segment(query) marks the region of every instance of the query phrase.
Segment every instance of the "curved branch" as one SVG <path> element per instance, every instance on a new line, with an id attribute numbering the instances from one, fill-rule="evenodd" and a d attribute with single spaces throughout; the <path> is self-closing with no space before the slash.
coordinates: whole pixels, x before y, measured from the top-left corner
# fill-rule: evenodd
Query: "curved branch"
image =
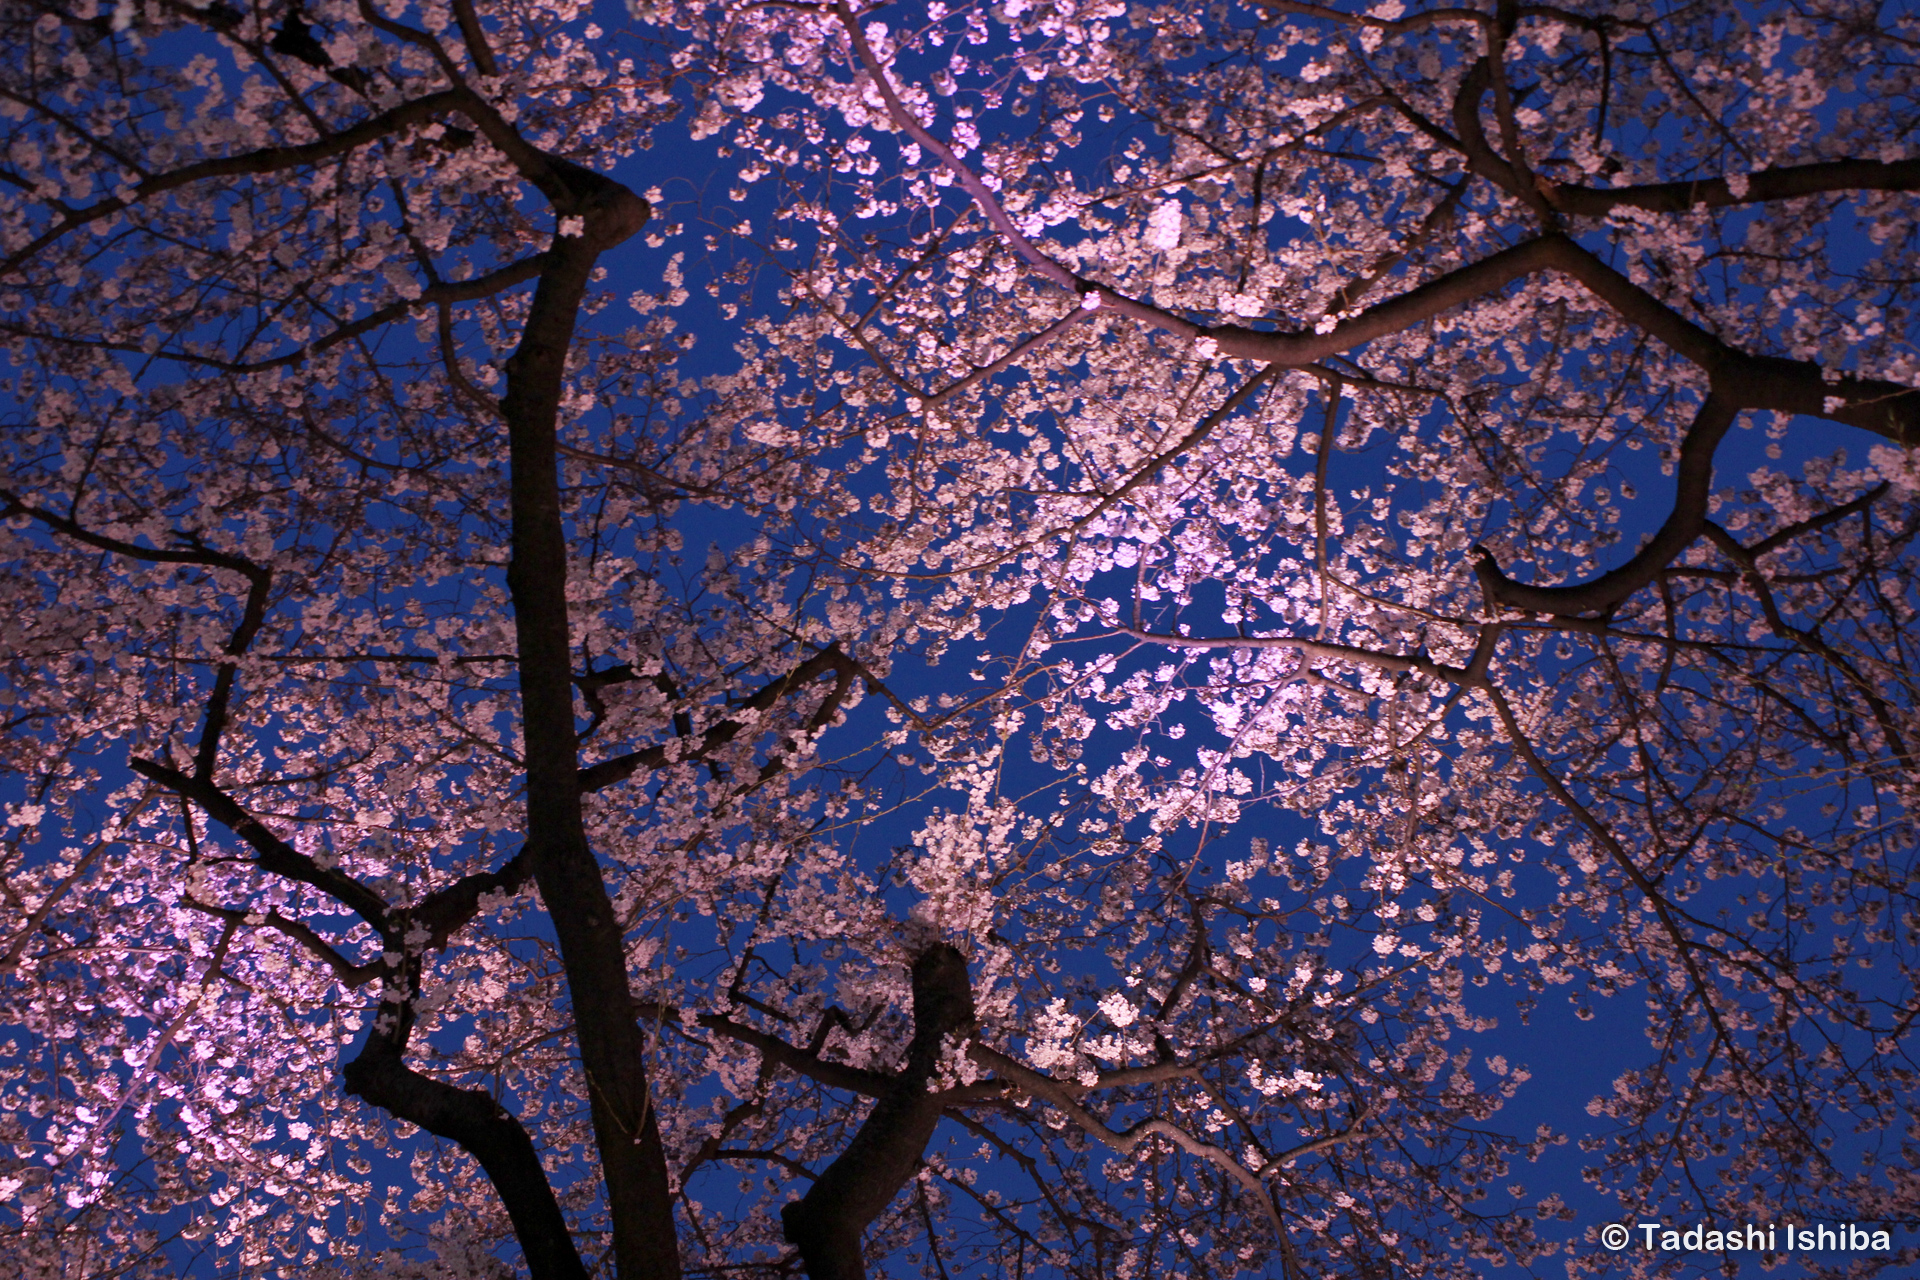
<path id="1" fill-rule="evenodd" d="M 310 165 L 361 147 L 410 126 L 429 123 L 436 114 L 461 108 L 473 95 L 463 90 L 444 90 L 400 105 L 311 143 L 263 148 L 231 156 L 208 159 L 138 182 L 126 196 L 116 195 L 76 211 L 0 262 L 0 277 L 11 273 L 22 263 L 72 231 L 161 194 L 213 178 L 267 174 Z"/>
<path id="2" fill-rule="evenodd" d="M 1045 254 L 1018 228 L 994 194 L 970 167 L 962 163 L 949 146 L 926 129 L 899 98 L 846 0 L 836 0 L 834 10 L 847 32 L 853 51 L 885 105 L 890 118 L 922 148 L 941 160 L 995 228 L 1022 259 L 1049 280 L 1065 288 L 1083 291 L 1077 276 Z"/>
<path id="3" fill-rule="evenodd" d="M 1454 143 L 1466 159 L 1468 170 L 1486 178 L 1542 215 L 1549 215 L 1549 205 L 1533 181 L 1531 170 L 1517 153 L 1518 143 L 1511 112 L 1511 98 L 1490 54 L 1475 61 L 1456 94 L 1452 109 L 1454 126 L 1458 136 Z M 1487 140 L 1480 119 L 1480 103 L 1490 88 L 1496 91 L 1497 111 L 1509 154 L 1505 157 L 1496 152 Z M 1493 24 L 1488 24 L 1488 42 L 1497 46 L 1500 39 Z"/>
<path id="4" fill-rule="evenodd" d="M 1808 414 L 1857 426 L 1903 444 L 1920 443 L 1920 389 L 1882 380 L 1832 373 L 1810 362 L 1751 355 L 1731 347 L 1632 282 L 1563 234 L 1550 232 L 1429 280 L 1321 332 L 1259 330 L 1236 324 L 1204 325 L 1076 275 L 1049 257 L 1018 229 L 980 177 L 926 130 L 901 101 L 844 0 L 835 5 L 864 73 L 873 81 L 895 125 L 942 161 L 1016 253 L 1043 277 L 1085 299 L 1193 342 L 1212 340 L 1212 353 L 1290 368 L 1305 367 L 1352 348 L 1401 331 L 1544 269 L 1568 274 L 1623 317 L 1709 373 L 1715 391 L 1741 408 Z M 1881 169 L 1851 171 L 1904 184 L 1917 178 L 1903 169 L 1893 172 Z M 1770 180 L 1787 184 L 1812 178 L 1783 176 Z"/>
<path id="5" fill-rule="evenodd" d="M 91 531 L 76 521 L 28 504 L 10 490 L 0 488 L 0 497 L 7 505 L 0 509 L 0 522 L 21 514 L 44 524 L 49 528 L 93 548 L 148 563 L 180 564 L 227 569 L 245 576 L 254 584 L 270 576 L 267 569 L 243 557 L 211 549 L 196 541 L 191 549 L 152 548 Z"/>
<path id="6" fill-rule="evenodd" d="M 1475 570 L 1489 602 L 1511 609 L 1557 615 L 1610 614 L 1629 596 L 1651 582 L 1705 532 L 1715 450 L 1737 416 L 1735 407 L 1714 393 L 1702 404 L 1680 448 L 1676 470 L 1677 488 L 1672 510 L 1652 539 L 1627 562 L 1586 583 L 1547 587 L 1531 586 L 1507 577 L 1487 547 L 1475 545 Z"/>
<path id="7" fill-rule="evenodd" d="M 358 1055 L 343 1068 L 346 1092 L 462 1147 L 483 1167 L 509 1215 L 533 1280 L 586 1280 L 587 1273 L 532 1141 L 521 1124 L 484 1090 L 462 1089 L 408 1068 L 391 1039 L 375 1030 Z"/>
<path id="8" fill-rule="evenodd" d="M 410 920 L 429 932 L 424 948 L 437 950 L 445 947 L 452 936 L 479 912 L 482 897 L 517 894 L 532 878 L 531 864 L 524 849 L 496 870 L 467 875 L 450 885 L 429 894 L 408 912 Z"/>

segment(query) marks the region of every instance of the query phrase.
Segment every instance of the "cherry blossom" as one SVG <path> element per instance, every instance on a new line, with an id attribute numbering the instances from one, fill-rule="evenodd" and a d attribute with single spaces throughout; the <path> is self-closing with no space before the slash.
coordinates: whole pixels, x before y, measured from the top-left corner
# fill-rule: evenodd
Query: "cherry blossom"
<path id="1" fill-rule="evenodd" d="M 1915 610 L 1915 47 L 1913 17 L 1854 6 L 1035 2 L 886 5 L 634 0 L 622 23 L 574 0 L 323 0 L 259 6 L 81 2 L 0 19 L 0 336 L 4 336 L 5 831 L 0 836 L 0 1245 L 24 1275 L 176 1275 L 198 1253 L 243 1276 L 1477 1275 L 1490 1263 L 1663 1271 L 1685 1259 L 1600 1253 L 1567 1188 L 1536 1185 L 1527 1163 L 1577 1138 L 1594 1196 L 1632 1215 L 1912 1221 Z M 1579 1132 L 1510 1132 L 1501 1109 L 1535 1083 L 1498 1024 L 1553 1003 L 1645 1026 Z M 719 165 L 728 201 L 704 223 L 669 194 L 662 153 Z"/>

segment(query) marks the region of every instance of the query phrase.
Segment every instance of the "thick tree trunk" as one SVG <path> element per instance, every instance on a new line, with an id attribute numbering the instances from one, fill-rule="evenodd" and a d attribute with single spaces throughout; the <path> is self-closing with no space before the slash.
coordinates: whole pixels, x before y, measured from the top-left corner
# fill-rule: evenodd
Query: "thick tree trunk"
<path id="1" fill-rule="evenodd" d="M 890 1091 L 880 1098 L 845 1150 L 820 1176 L 803 1199 L 787 1204 L 782 1214 L 786 1238 L 798 1248 L 810 1280 L 866 1280 L 861 1233 L 914 1175 L 939 1120 L 943 1104 L 927 1089 L 940 1064 L 944 1040 L 973 1026 L 975 1015 L 965 957 L 954 947 L 941 943 L 921 954 L 912 965 L 912 984 L 915 1028 L 905 1065 Z"/>
<path id="2" fill-rule="evenodd" d="M 598 255 L 637 231 L 649 215 L 646 203 L 612 180 L 569 169 L 559 171 L 579 197 L 570 208 L 556 200 L 556 213 L 582 217 L 584 235 L 556 237 L 538 282 L 521 343 L 506 364 L 507 392 L 501 406 L 508 427 L 511 471 L 512 550 L 508 579 L 514 605 L 527 772 L 527 854 L 559 942 L 606 1188 L 619 1280 L 676 1280 L 680 1273 L 669 1181 L 645 1072 L 643 1035 L 632 1016 L 624 938 L 583 824 L 566 590 L 568 560 L 557 473 L 556 437 L 559 402 L 578 311 Z"/>

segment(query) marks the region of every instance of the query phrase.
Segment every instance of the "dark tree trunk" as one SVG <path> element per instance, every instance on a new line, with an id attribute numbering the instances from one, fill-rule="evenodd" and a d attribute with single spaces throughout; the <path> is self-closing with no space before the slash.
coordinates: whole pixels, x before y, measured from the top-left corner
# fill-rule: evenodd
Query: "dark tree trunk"
<path id="1" fill-rule="evenodd" d="M 802 1199 L 788 1204 L 782 1214 L 786 1238 L 798 1248 L 810 1280 L 866 1280 L 860 1239 L 866 1227 L 916 1173 L 923 1153 L 937 1126 L 943 1105 L 928 1087 L 938 1068 L 945 1039 L 972 1027 L 975 1016 L 966 959 L 955 947 L 939 943 L 918 956 L 911 969 L 915 1029 L 905 1064 L 892 1088 L 880 1097 L 842 1154 L 830 1164 Z"/>
<path id="2" fill-rule="evenodd" d="M 619 1280 L 677 1280 L 680 1272 L 669 1180 L 645 1071 L 643 1035 L 632 1016 L 624 936 L 584 829 L 566 592 L 567 550 L 557 473 L 558 407 L 579 308 L 599 253 L 634 234 L 649 216 L 646 203 L 614 181 L 566 165 L 552 175 L 571 189 L 573 200 L 555 200 L 557 214 L 582 217 L 584 235 L 556 237 L 542 270 L 520 344 L 506 364 L 507 392 L 501 404 L 508 429 L 511 473 L 512 549 L 508 577 L 514 608 L 525 739 L 528 819 L 526 851 L 559 943 L 606 1190 Z"/>

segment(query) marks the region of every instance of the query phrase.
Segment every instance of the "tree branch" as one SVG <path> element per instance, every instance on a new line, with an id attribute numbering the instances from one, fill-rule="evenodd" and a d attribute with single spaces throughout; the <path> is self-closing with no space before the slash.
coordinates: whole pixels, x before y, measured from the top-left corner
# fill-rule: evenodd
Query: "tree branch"
<path id="1" fill-rule="evenodd" d="M 337 981 L 349 989 L 356 989 L 389 970 L 383 959 L 359 965 L 351 961 L 305 922 L 283 915 L 276 907 L 262 917 L 241 909 L 220 907 L 200 902 L 189 896 L 181 899 L 182 905 L 220 919 L 231 925 L 259 923 L 289 937 L 332 970 Z"/>
<path id="2" fill-rule="evenodd" d="M 154 760 L 134 756 L 129 763 L 133 770 L 194 803 L 254 849 L 256 865 L 273 874 L 314 887 L 355 912 L 385 938 L 391 935 L 392 925 L 384 899 L 368 887 L 339 871 L 322 867 L 278 837 L 208 779 L 190 775 Z"/>
<path id="3" fill-rule="evenodd" d="M 491 895 L 512 895 L 518 893 L 532 878 L 531 864 L 524 849 L 496 870 L 464 876 L 453 884 L 429 894 L 408 912 L 410 920 L 429 931 L 424 947 L 436 950 L 444 948 L 453 935 L 478 914 L 481 898 Z"/>
<path id="4" fill-rule="evenodd" d="M 894 124 L 942 161 L 1013 250 L 1042 277 L 1084 298 L 1192 342 L 1209 338 L 1220 355 L 1297 369 L 1410 327 L 1534 273 L 1551 269 L 1572 276 L 1617 312 L 1708 372 L 1715 389 L 1737 407 L 1810 414 L 1854 425 L 1902 443 L 1920 442 L 1920 389 L 1843 374 L 1831 379 L 1817 364 L 1741 353 L 1691 322 L 1560 233 L 1550 233 L 1500 251 L 1416 286 L 1322 332 L 1256 330 L 1240 325 L 1204 325 L 1077 276 L 1046 255 L 1020 231 L 979 177 L 924 127 L 899 98 L 845 1 L 835 7 L 863 71 L 874 83 Z M 1897 177 L 1904 184 L 1913 178 L 1903 170 Z M 1505 183 L 1517 182 L 1507 166 Z"/>
<path id="5" fill-rule="evenodd" d="M 666 745 L 651 746 L 594 764 L 579 771 L 579 786 L 583 793 L 595 792 L 624 781 L 643 769 L 659 769 L 677 761 L 701 760 L 733 740 L 748 724 L 745 720 L 729 717 L 710 726 L 695 744 L 678 750 Z M 769 681 L 741 704 L 742 709 L 760 711 L 771 708 L 790 691 L 831 671 L 842 676 L 843 683 L 857 668 L 835 642 L 788 672 Z"/>
<path id="6" fill-rule="evenodd" d="M 0 262 L 0 278 L 11 274 L 24 262 L 72 231 L 166 192 L 214 178 L 266 174 L 311 165 L 358 148 L 410 126 L 430 123 L 436 114 L 462 108 L 473 95 L 464 90 L 449 89 L 409 101 L 311 143 L 262 148 L 236 155 L 205 160 L 135 183 L 128 196 L 113 196 L 73 213 Z"/>
<path id="7" fill-rule="evenodd" d="M 1780 612 L 1770 584 L 1758 566 L 1759 552 L 1747 548 L 1716 522 L 1707 522 L 1706 532 L 1715 545 L 1743 571 L 1774 634 L 1829 663 L 1863 699 L 1895 758 L 1910 772 L 1916 769 L 1917 760 L 1895 720 L 1893 710 L 1880 689 L 1819 633 L 1818 628 L 1802 629 L 1790 625 Z M 1851 505 L 1863 510 L 1867 502 L 1857 498 Z M 1871 491 L 1866 500 L 1879 496 L 1877 491 Z"/>
<path id="8" fill-rule="evenodd" d="M 1419 672 L 1447 682 L 1456 683 L 1470 678 L 1473 670 L 1435 662 L 1423 654 L 1401 655 L 1330 642 L 1314 641 L 1283 636 L 1221 637 L 1195 637 L 1116 626 L 1110 632 L 1145 642 L 1180 648 L 1207 649 L 1280 649 L 1296 651 L 1305 657 L 1344 662 L 1396 672 Z"/>
<path id="9" fill-rule="evenodd" d="M 697 1025 L 751 1047 L 765 1059 L 827 1086 L 875 1098 L 883 1096 L 898 1082 L 894 1076 L 824 1059 L 779 1037 L 720 1015 L 709 1013 L 695 1018 Z M 666 1021 L 679 1021 L 679 1012 L 658 1006 L 636 1006 L 645 1015 L 650 1014 Z"/>
<path id="10" fill-rule="evenodd" d="M 1727 177 L 1718 177 L 1679 182 L 1641 184 L 1617 188 L 1596 188 L 1542 179 L 1538 186 L 1550 205 L 1564 213 L 1601 218 L 1618 207 L 1633 207 L 1655 212 L 1678 213 L 1697 208 L 1718 208 L 1850 191 L 1920 191 L 1920 158 L 1885 162 L 1858 158 L 1763 168 L 1745 175 L 1745 194 L 1735 195 Z"/>
<path id="11" fill-rule="evenodd" d="M 549 257 L 544 252 L 514 262 L 467 281 L 431 283 L 416 297 L 391 303 L 334 328 L 316 340 L 279 355 L 256 360 L 230 360 L 173 349 L 150 351 L 140 343 L 76 338 L 63 334 L 0 324 L 0 331 L 47 342 L 154 357 L 229 373 L 253 373 L 298 365 L 319 353 L 373 331 L 425 307 L 485 299 L 540 275 Z"/>
<path id="12" fill-rule="evenodd" d="M 1143 1120 L 1124 1130 L 1113 1130 L 1079 1103 L 1068 1087 L 981 1043 L 970 1043 L 967 1052 L 975 1062 L 989 1067 L 1030 1095 L 1051 1103 L 1091 1136 L 1123 1155 L 1129 1155 L 1148 1137 L 1160 1137 L 1186 1153 L 1205 1160 L 1221 1169 L 1260 1205 L 1277 1238 L 1285 1239 L 1285 1227 L 1270 1193 L 1261 1180 L 1224 1149 L 1202 1141 L 1171 1122 L 1157 1117 Z"/>
<path id="13" fill-rule="evenodd" d="M 1805 534 L 1829 527 L 1865 510 L 1886 494 L 1890 488 L 1888 482 L 1882 481 L 1856 498 L 1842 505 L 1789 524 L 1749 548 L 1745 548 L 1745 553 L 1755 561 L 1789 544 Z"/>

